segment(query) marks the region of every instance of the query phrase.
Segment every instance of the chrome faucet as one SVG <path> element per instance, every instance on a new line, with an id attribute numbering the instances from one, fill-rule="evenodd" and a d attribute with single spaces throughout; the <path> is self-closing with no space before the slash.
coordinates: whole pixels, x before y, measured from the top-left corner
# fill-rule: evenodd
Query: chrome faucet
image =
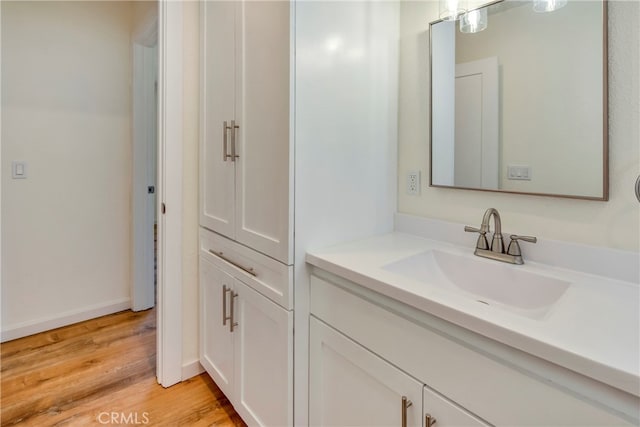
<path id="1" fill-rule="evenodd" d="M 479 235 L 474 253 L 475 255 L 504 262 L 515 264 L 524 264 L 518 240 L 536 243 L 538 238 L 529 236 L 510 235 L 511 240 L 505 254 L 504 243 L 501 227 L 501 221 L 499 213 L 495 208 L 488 208 L 485 213 L 480 228 L 465 226 L 464 230 L 467 232 L 477 232 Z M 487 234 L 490 233 L 490 223 L 491 217 L 493 217 L 495 230 L 491 240 L 491 245 L 488 244 Z"/>

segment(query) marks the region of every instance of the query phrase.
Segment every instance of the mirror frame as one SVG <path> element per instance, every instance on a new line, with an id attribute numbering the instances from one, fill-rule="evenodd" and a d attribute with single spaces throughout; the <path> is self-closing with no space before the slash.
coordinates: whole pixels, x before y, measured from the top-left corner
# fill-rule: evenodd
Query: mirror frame
<path id="1" fill-rule="evenodd" d="M 433 37 L 432 26 L 444 20 L 440 19 L 436 20 L 429 23 L 429 137 L 429 187 L 437 188 L 469 190 L 499 193 L 553 197 L 597 201 L 609 201 L 609 143 L 608 138 L 609 130 L 608 109 L 609 105 L 608 72 L 608 0 L 601 0 L 602 10 L 602 39 L 603 43 L 602 56 L 602 91 L 603 137 L 602 158 L 603 164 L 602 197 L 564 194 L 529 192 L 525 192 L 510 190 L 490 189 L 433 184 L 433 125 L 432 121 L 433 111 L 433 64 L 432 51 Z M 491 6 L 506 0 L 497 0 L 488 2 L 478 9 Z"/>

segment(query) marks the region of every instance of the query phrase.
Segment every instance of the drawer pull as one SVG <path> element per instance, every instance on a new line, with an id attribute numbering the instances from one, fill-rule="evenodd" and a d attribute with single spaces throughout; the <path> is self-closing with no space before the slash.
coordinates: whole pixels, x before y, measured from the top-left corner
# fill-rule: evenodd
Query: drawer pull
<path id="1" fill-rule="evenodd" d="M 241 270 L 254 277 L 257 277 L 257 273 L 253 272 L 253 268 L 250 268 L 244 267 L 230 260 L 226 257 L 224 256 L 223 252 L 217 252 L 213 250 L 209 249 L 209 252 L 214 255 L 231 265 Z"/>
<path id="2" fill-rule="evenodd" d="M 436 422 L 437 421 L 436 418 L 432 417 L 431 414 L 426 414 L 425 419 L 425 427 L 429 427 L 433 426 Z"/>
<path id="3" fill-rule="evenodd" d="M 407 427 L 407 410 L 411 405 L 412 407 L 412 401 L 408 400 L 406 396 L 402 396 L 402 403 L 401 422 L 401 426 L 403 427 Z"/>

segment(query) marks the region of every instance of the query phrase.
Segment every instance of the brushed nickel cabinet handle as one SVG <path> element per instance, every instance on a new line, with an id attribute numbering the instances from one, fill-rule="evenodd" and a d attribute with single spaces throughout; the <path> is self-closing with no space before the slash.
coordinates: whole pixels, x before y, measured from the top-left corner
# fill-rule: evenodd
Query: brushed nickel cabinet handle
<path id="1" fill-rule="evenodd" d="M 411 405 L 412 407 L 412 401 L 408 400 L 406 396 L 402 396 L 402 400 L 401 405 L 402 405 L 401 420 L 401 426 L 403 427 L 407 427 L 407 410 Z"/>
<path id="2" fill-rule="evenodd" d="M 236 144 L 236 129 L 240 129 L 239 128 L 238 124 L 237 126 L 235 120 L 233 120 L 232 119 L 230 128 L 231 130 L 231 154 L 230 156 L 232 160 L 232 162 L 235 162 L 235 159 L 240 157 L 237 155 Z"/>
<path id="3" fill-rule="evenodd" d="M 209 252 L 214 255 L 231 265 L 249 274 L 254 277 L 257 277 L 257 273 L 254 272 L 253 268 L 250 268 L 242 266 L 232 261 L 226 257 L 224 256 L 223 252 L 217 252 L 213 250 L 209 249 Z"/>
<path id="4" fill-rule="evenodd" d="M 230 318 L 227 314 L 227 293 L 232 291 L 229 287 L 228 289 L 226 285 L 223 285 L 222 293 L 223 299 L 222 297 L 223 313 L 223 326 L 226 325 L 227 320 L 230 320 Z"/>
<path id="5" fill-rule="evenodd" d="M 223 121 L 223 160 L 225 163 L 230 156 L 230 155 L 226 154 L 228 153 L 228 130 L 232 128 L 227 125 L 227 121 Z"/>
<path id="6" fill-rule="evenodd" d="M 235 321 L 235 312 L 234 308 L 235 304 L 235 299 L 238 295 L 239 294 L 232 291 L 231 290 L 230 309 L 230 332 L 233 333 L 236 326 L 238 326 L 238 322 Z"/>
<path id="7" fill-rule="evenodd" d="M 437 421 L 436 418 L 432 417 L 431 414 L 426 414 L 425 419 L 425 427 L 429 427 L 433 426 Z"/>

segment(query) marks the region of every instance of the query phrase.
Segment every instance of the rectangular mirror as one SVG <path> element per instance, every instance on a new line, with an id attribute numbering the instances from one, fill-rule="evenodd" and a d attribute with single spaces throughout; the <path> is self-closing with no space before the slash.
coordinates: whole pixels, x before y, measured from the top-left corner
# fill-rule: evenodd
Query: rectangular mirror
<path id="1" fill-rule="evenodd" d="M 607 10 L 605 1 L 568 1 L 562 8 L 548 12 L 535 12 L 532 1 L 513 1 L 505 0 L 474 10 L 488 24 L 484 30 L 470 33 L 479 24 L 465 21 L 472 13 L 457 21 L 438 21 L 430 23 L 431 105 L 430 129 L 431 141 L 431 186 L 602 200 L 608 200 L 607 39 Z M 563 3 L 559 0 L 536 0 L 536 3 Z"/>

